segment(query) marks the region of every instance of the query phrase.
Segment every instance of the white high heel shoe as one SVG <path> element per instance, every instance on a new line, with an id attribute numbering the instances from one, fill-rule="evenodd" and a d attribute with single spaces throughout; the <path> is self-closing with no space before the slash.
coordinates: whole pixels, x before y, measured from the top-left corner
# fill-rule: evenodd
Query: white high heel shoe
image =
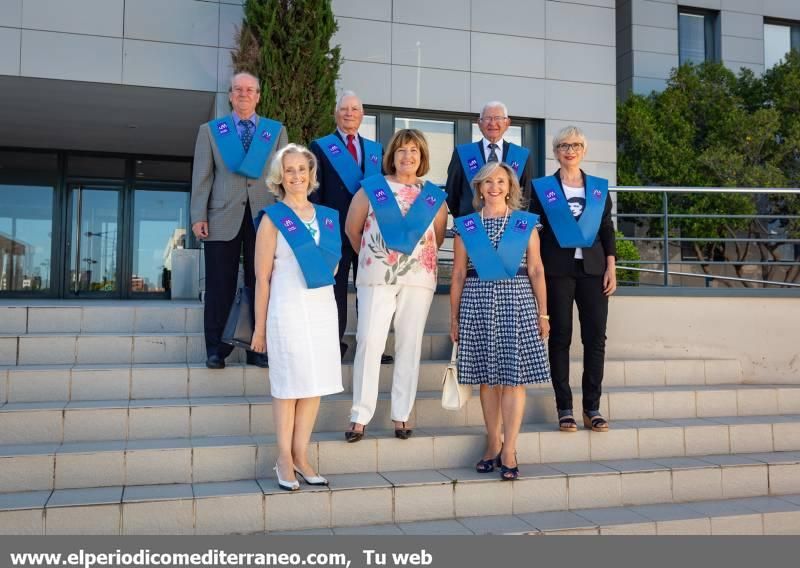
<path id="1" fill-rule="evenodd" d="M 287 481 L 281 479 L 280 474 L 277 463 L 274 468 L 279 486 L 282 490 L 293 491 L 299 490 L 300 485 L 299 481 L 295 480 L 291 482 Z"/>
<path id="2" fill-rule="evenodd" d="M 305 476 L 301 471 L 295 468 L 296 475 L 300 477 L 305 483 L 309 485 L 320 486 L 326 486 L 329 484 L 328 480 L 324 477 L 320 475 L 309 476 Z"/>

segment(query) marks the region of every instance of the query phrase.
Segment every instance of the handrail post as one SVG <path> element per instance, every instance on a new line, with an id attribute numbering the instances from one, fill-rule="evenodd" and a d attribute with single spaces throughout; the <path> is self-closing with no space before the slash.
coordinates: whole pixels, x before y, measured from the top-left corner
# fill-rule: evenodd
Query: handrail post
<path id="1" fill-rule="evenodd" d="M 662 194 L 663 233 L 664 238 L 663 243 L 664 271 L 664 285 L 665 287 L 669 286 L 669 253 L 668 249 L 669 245 L 669 237 L 668 198 L 668 194 L 665 190 Z"/>

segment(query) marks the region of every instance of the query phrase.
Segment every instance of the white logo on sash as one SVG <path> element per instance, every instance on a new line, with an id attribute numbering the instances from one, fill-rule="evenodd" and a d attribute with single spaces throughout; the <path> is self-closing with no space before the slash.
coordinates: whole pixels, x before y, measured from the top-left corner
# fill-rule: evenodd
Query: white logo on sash
<path id="1" fill-rule="evenodd" d="M 377 165 L 378 163 L 378 159 L 377 155 L 373 154 L 371 154 L 370 159 L 371 160 L 373 164 Z"/>
<path id="2" fill-rule="evenodd" d="M 377 189 L 374 193 L 377 202 L 380 203 L 387 201 L 388 197 L 384 189 Z"/>
<path id="3" fill-rule="evenodd" d="M 527 231 L 528 224 L 527 220 L 522 219 L 518 219 L 515 223 L 514 228 L 515 231 L 523 233 Z"/>
<path id="4" fill-rule="evenodd" d="M 518 171 L 520 165 L 518 161 L 513 161 L 511 165 L 512 169 L 516 172 Z"/>
<path id="5" fill-rule="evenodd" d="M 475 171 L 479 168 L 478 162 L 476 158 L 470 158 L 468 161 L 468 166 L 470 170 L 471 171 Z"/>
<path id="6" fill-rule="evenodd" d="M 334 223 L 332 219 L 326 217 L 324 220 L 324 226 L 328 229 L 332 231 L 334 227 Z"/>
<path id="7" fill-rule="evenodd" d="M 287 217 L 288 218 L 284 218 L 281 222 L 288 232 L 293 232 L 298 229 L 297 228 L 297 227 L 293 220 Z"/>
<path id="8" fill-rule="evenodd" d="M 603 199 L 602 198 L 602 192 L 598 189 L 594 189 L 592 193 L 593 197 L 597 200 Z"/>
<path id="9" fill-rule="evenodd" d="M 269 142 L 271 139 L 272 135 L 269 131 L 265 130 L 264 130 L 261 135 L 261 137 L 265 142 Z"/>
<path id="10" fill-rule="evenodd" d="M 230 133 L 229 125 L 225 122 L 221 122 L 217 124 L 217 129 L 219 134 L 222 135 L 226 135 Z"/>
<path id="11" fill-rule="evenodd" d="M 466 219 L 464 222 L 464 228 L 466 232 L 470 232 L 475 231 L 477 227 L 474 219 Z"/>
<path id="12" fill-rule="evenodd" d="M 435 207 L 437 203 L 436 198 L 433 196 L 428 195 L 425 199 L 426 204 L 430 207 Z"/>
<path id="13" fill-rule="evenodd" d="M 549 190 L 545 193 L 545 197 L 548 203 L 553 203 L 558 200 L 558 195 L 556 194 L 558 193 L 553 190 Z"/>
<path id="14" fill-rule="evenodd" d="M 339 155 L 341 152 L 341 150 L 338 145 L 334 144 L 329 144 L 328 148 L 330 152 L 333 156 Z"/>

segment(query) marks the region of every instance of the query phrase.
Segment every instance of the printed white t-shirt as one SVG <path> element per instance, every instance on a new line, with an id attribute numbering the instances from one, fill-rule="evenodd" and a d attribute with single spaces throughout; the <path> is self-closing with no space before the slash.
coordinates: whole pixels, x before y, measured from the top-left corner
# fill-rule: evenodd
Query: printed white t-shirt
<path id="1" fill-rule="evenodd" d="M 562 186 L 570 209 L 573 215 L 577 220 L 582 214 L 586 205 L 586 200 L 585 187 L 572 187 L 562 182 Z M 576 247 L 574 257 L 576 259 L 583 259 L 582 249 Z"/>

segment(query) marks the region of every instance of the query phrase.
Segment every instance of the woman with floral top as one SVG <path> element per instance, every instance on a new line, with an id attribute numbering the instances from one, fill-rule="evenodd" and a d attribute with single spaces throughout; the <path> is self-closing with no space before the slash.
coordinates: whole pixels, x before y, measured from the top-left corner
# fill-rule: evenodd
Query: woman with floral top
<path id="1" fill-rule="evenodd" d="M 446 194 L 435 185 L 419 179 L 429 171 L 429 146 L 420 130 L 410 129 L 397 131 L 392 138 L 382 161 L 386 176 L 377 175 L 363 180 L 361 189 L 354 195 L 347 217 L 345 231 L 359 257 L 357 281 L 358 326 L 356 335 L 357 343 L 353 372 L 353 402 L 350 428 L 344 434 L 348 442 L 356 442 L 364 438 L 366 426 L 374 415 L 377 402 L 381 357 L 393 318 L 395 335 L 395 360 L 391 396 L 391 414 L 396 438 L 407 439 L 413 431 L 407 425 L 416 395 L 424 328 L 437 283 L 437 252 L 444 238 L 447 219 Z"/>

